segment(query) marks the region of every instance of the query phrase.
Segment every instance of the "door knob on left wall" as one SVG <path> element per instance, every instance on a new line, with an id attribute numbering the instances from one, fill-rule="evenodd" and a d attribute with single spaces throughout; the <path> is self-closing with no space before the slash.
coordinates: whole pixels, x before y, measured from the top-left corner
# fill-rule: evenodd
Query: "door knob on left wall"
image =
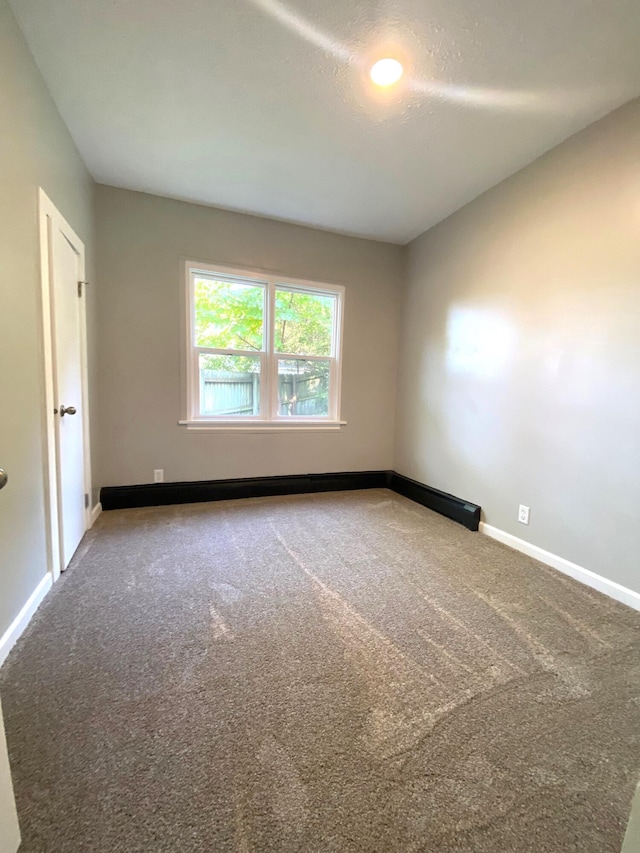
<path id="1" fill-rule="evenodd" d="M 0 490 L 4 488 L 6 485 L 8 481 L 8 475 L 4 469 L 0 468 Z"/>
<path id="2" fill-rule="evenodd" d="M 66 407 L 63 405 L 60 406 L 60 416 L 64 418 L 65 414 L 71 415 L 75 415 L 76 413 L 76 408 L 73 406 Z"/>

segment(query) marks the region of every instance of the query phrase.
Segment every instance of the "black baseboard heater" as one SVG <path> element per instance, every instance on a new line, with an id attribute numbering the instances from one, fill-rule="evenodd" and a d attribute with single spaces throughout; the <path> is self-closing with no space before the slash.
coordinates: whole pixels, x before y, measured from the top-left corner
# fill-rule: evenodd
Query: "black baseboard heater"
<path id="1" fill-rule="evenodd" d="M 100 496 L 103 510 L 111 510 L 259 497 L 380 488 L 388 488 L 461 524 L 473 532 L 478 530 L 480 519 L 480 506 L 430 487 L 391 471 L 366 471 L 219 480 L 145 484 L 139 485 L 103 487 Z"/>

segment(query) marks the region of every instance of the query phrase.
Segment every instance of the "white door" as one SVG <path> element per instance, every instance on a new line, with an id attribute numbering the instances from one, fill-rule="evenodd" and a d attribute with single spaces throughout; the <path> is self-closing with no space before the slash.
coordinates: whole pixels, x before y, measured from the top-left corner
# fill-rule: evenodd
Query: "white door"
<path id="1" fill-rule="evenodd" d="M 6 744 L 1 705 L 0 708 L 0 852 L 5 853 L 16 853 L 20 844 L 20 834 L 19 830 Z"/>
<path id="2" fill-rule="evenodd" d="M 42 190 L 40 194 L 40 213 L 44 368 L 45 376 L 46 476 L 48 552 L 50 568 L 54 580 L 67 567 L 85 532 L 92 525 L 88 499 L 91 492 L 89 452 L 89 430 L 86 358 L 86 319 L 84 277 L 85 266 L 84 245 Z"/>
<path id="3" fill-rule="evenodd" d="M 73 245 L 74 235 L 65 233 L 64 225 L 54 220 L 52 230 L 51 251 L 53 327 L 52 332 L 54 355 L 54 384 L 55 404 L 54 408 L 57 452 L 58 506 L 60 531 L 61 571 L 67 567 L 86 529 L 84 428 L 81 317 L 81 270 L 83 263 L 81 247 Z"/>

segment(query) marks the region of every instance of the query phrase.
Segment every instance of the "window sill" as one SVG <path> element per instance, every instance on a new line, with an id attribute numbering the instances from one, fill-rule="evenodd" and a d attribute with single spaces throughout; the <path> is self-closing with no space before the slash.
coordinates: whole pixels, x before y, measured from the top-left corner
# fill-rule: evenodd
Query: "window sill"
<path id="1" fill-rule="evenodd" d="M 284 423 L 269 421 L 254 421 L 247 423 L 228 421 L 222 421 L 216 422 L 208 420 L 181 420 L 177 423 L 190 431 L 205 432 L 265 433 L 290 432 L 294 431 L 307 432 L 317 432 L 340 431 L 341 427 L 346 426 L 347 421 L 292 421 Z"/>

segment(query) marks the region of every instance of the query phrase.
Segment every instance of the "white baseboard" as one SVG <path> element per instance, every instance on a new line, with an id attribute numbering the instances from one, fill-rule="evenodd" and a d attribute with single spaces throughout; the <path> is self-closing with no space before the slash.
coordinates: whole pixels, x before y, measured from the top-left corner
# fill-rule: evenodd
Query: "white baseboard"
<path id="1" fill-rule="evenodd" d="M 19 613 L 4 634 L 0 640 L 0 666 L 4 663 L 9 653 L 18 639 L 26 628 L 41 602 L 52 587 L 52 578 L 51 574 L 47 572 L 29 598 Z"/>
<path id="2" fill-rule="evenodd" d="M 640 594 L 565 559 L 493 526 L 480 522 L 479 531 L 484 534 L 553 568 L 602 593 L 640 612 Z"/>
<path id="3" fill-rule="evenodd" d="M 90 527 L 94 527 L 93 526 L 102 512 L 102 505 L 99 501 L 91 510 L 90 519 Z"/>

